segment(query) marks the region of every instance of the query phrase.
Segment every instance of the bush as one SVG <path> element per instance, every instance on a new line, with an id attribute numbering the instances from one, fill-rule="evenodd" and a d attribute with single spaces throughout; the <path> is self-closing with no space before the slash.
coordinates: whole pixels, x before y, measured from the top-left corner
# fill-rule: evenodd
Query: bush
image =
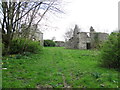
<path id="1" fill-rule="evenodd" d="M 34 41 L 32 41 L 28 39 L 18 38 L 20 39 L 16 39 L 12 40 L 10 47 L 9 54 L 16 54 L 20 53 L 21 54 L 25 52 L 37 53 L 38 52 L 42 49 L 42 46 L 40 46 L 40 42 Z"/>
<path id="2" fill-rule="evenodd" d="M 44 46 L 47 47 L 54 47 L 55 46 L 55 42 L 52 40 L 44 40 Z"/>
<path id="3" fill-rule="evenodd" d="M 120 33 L 112 33 L 109 37 L 107 41 L 103 44 L 103 46 L 101 50 L 101 56 L 102 66 L 110 68 L 116 68 L 116 69 L 120 68 L 120 54 L 119 56 L 120 52 L 120 49 L 118 48 L 120 45 Z"/>

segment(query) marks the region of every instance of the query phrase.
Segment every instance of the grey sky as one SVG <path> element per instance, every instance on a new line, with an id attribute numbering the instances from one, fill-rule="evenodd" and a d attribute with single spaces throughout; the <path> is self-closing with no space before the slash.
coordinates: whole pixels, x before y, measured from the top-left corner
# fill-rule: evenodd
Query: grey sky
<path id="1" fill-rule="evenodd" d="M 46 24 L 48 29 L 43 32 L 44 34 L 44 39 L 51 39 L 52 37 L 56 37 L 56 41 L 57 40 L 63 41 L 64 39 L 63 34 L 70 28 L 74 28 L 75 23 L 76 24 L 79 25 L 79 29 L 80 27 L 82 31 L 89 31 L 90 26 L 93 26 L 94 29 L 99 32 L 105 32 L 109 33 L 114 30 L 118 28 L 118 4 L 119 0 L 62 0 L 63 2 L 60 7 L 64 9 L 65 14 L 60 14 L 54 15 L 47 13 L 46 17 L 48 17 L 48 20 L 46 21 L 42 20 L 44 21 L 40 24 L 42 25 L 42 23 Z M 46 28 L 42 28 L 43 31 Z"/>
<path id="2" fill-rule="evenodd" d="M 118 25 L 118 1 L 120 0 L 63 0 L 63 8 L 66 14 L 64 15 L 62 14 L 56 15 L 60 18 L 54 18 L 56 17 L 50 18 L 49 22 L 50 20 L 49 26 L 56 27 L 58 28 L 51 28 L 50 29 L 43 32 L 44 34 L 44 39 L 51 39 L 54 35 L 56 38 L 56 40 L 60 40 L 60 41 L 64 40 L 63 34 L 66 33 L 64 32 L 70 28 L 74 28 L 74 25 L 77 24 L 78 24 L 82 31 L 89 31 L 90 26 L 93 26 L 95 30 L 101 32 L 105 32 L 109 33 L 114 30 L 117 29 Z M 56 31 L 54 30 L 56 29 Z"/>

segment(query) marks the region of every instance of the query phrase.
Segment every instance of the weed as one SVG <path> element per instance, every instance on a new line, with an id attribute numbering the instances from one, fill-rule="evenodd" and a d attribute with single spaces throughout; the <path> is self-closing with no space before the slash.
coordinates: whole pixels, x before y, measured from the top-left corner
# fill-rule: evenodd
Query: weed
<path id="1" fill-rule="evenodd" d="M 103 68 L 98 66 L 99 61 L 97 60 L 98 56 L 98 55 L 93 56 L 95 57 L 91 56 L 96 53 L 99 53 L 99 51 L 89 50 L 74 50 L 66 49 L 59 47 L 44 47 L 42 53 L 41 52 L 37 54 L 30 54 L 32 53 L 25 52 L 24 55 L 15 55 L 11 56 L 11 58 L 8 56 L 4 57 L 3 60 L 3 67 L 8 69 L 2 71 L 3 77 L 2 75 L 3 88 L 37 88 L 35 87 L 41 88 L 45 88 L 43 87 L 50 88 L 64 88 L 62 87 L 71 88 L 106 88 L 111 87 L 109 88 L 114 88 L 118 87 L 118 71 L 116 71 L 112 69 Z M 16 59 L 16 57 L 18 58 L 20 59 Z M 64 74 L 64 78 L 63 76 Z"/>

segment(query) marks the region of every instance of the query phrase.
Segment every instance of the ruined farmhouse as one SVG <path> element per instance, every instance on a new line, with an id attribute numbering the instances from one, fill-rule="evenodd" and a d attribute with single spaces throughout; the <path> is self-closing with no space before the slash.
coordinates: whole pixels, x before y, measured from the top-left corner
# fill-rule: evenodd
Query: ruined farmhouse
<path id="1" fill-rule="evenodd" d="M 77 24 L 74 29 L 73 36 L 73 37 L 68 40 L 67 42 L 66 40 L 66 45 L 65 46 L 66 48 L 77 49 L 92 49 L 97 47 L 97 46 L 99 42 L 99 45 L 105 41 L 106 39 L 107 41 L 108 35 L 109 34 L 100 32 L 95 32 L 95 31 L 91 25 L 90 30 L 90 32 L 79 32 L 78 27 L 77 29 Z"/>

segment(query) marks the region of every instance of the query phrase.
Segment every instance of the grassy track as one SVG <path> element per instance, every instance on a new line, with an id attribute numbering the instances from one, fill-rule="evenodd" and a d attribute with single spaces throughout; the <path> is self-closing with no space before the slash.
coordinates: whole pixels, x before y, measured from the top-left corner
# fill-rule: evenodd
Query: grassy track
<path id="1" fill-rule="evenodd" d="M 3 70 L 3 87 L 6 88 L 37 88 L 45 87 L 52 88 L 66 87 L 68 88 L 72 87 L 77 88 L 117 88 L 118 86 L 118 73 L 117 71 L 104 68 L 100 67 L 99 64 L 98 57 L 99 51 L 81 50 L 73 50 L 56 47 L 50 47 L 48 48 L 44 48 L 42 52 L 41 53 L 28 56 L 25 56 L 20 59 L 15 59 L 15 56 L 11 57 L 12 58 L 7 58 L 3 60 L 3 67 L 6 67 L 7 69 L 8 70 Z"/>

